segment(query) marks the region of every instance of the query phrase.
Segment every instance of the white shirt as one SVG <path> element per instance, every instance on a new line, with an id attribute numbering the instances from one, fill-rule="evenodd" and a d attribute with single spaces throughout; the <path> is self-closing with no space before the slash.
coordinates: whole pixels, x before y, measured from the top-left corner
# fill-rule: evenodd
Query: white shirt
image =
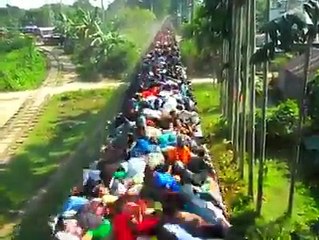
<path id="1" fill-rule="evenodd" d="M 186 110 L 182 110 L 181 112 L 180 110 L 179 117 L 183 122 L 187 123 L 191 122 L 193 124 L 198 124 L 200 121 L 199 114 L 194 111 L 191 112 Z"/>
<path id="2" fill-rule="evenodd" d="M 157 119 L 160 119 L 162 116 L 162 111 L 158 110 L 154 110 L 149 108 L 145 108 L 144 110 L 143 108 L 143 113 L 145 116 Z"/>
<path id="3" fill-rule="evenodd" d="M 175 237 L 179 240 L 202 240 L 202 239 L 195 237 L 194 237 L 190 234 L 184 229 L 178 225 L 176 224 L 165 224 L 163 227 L 169 232 L 175 235 Z"/>
<path id="4" fill-rule="evenodd" d="M 172 97 L 168 97 L 163 106 L 163 109 L 167 112 L 169 112 L 173 110 L 176 110 L 177 106 L 177 102 L 176 98 Z"/>
<path id="5" fill-rule="evenodd" d="M 59 231 L 61 232 L 57 232 L 55 235 L 56 238 L 60 240 L 80 240 L 80 238 L 70 233 Z"/>

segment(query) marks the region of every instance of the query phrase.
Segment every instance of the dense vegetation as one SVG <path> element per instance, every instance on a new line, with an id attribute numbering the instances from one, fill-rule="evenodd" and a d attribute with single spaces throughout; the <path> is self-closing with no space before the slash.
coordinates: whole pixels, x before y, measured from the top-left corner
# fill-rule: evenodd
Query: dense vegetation
<path id="1" fill-rule="evenodd" d="M 67 14 L 60 13 L 57 21 L 58 31 L 63 33 L 66 37 L 64 46 L 67 53 L 73 54 L 73 58 L 80 68 L 83 77 L 89 79 L 97 74 L 101 74 L 108 77 L 122 78 L 132 71 L 141 53 L 150 43 L 152 34 L 154 34 L 159 25 L 162 20 L 156 20 L 156 16 L 149 10 L 136 7 L 128 7 L 124 5 L 111 14 L 106 16 L 104 20 L 101 17 L 100 10 L 96 8 L 92 10 L 87 10 L 79 8 L 72 12 Z"/>
<path id="2" fill-rule="evenodd" d="M 22 36 L 15 35 L 0 39 L 0 91 L 9 91 L 31 89 L 39 86 L 40 83 L 45 79 L 46 75 L 46 59 L 35 47 L 33 39 L 28 37 Z"/>

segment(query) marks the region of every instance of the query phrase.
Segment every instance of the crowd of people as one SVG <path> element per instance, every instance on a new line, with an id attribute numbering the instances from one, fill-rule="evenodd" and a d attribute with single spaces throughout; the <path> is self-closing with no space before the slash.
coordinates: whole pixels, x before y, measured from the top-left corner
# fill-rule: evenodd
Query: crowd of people
<path id="1" fill-rule="evenodd" d="M 202 143 L 202 136 L 199 116 L 196 109 L 197 104 L 192 93 L 191 84 L 187 79 L 185 69 L 182 64 L 179 50 L 173 34 L 167 29 L 158 33 L 147 55 L 143 58 L 141 66 L 136 82 L 132 83 L 133 93 L 128 96 L 122 112 L 117 116 L 109 127 L 109 135 L 104 146 L 101 151 L 101 159 L 88 168 L 83 170 L 83 184 L 79 187 L 74 187 L 71 192 L 61 211 L 50 224 L 55 239 L 80 240 L 100 240 L 104 239 L 125 240 L 151 239 L 166 240 L 180 240 L 224 238 L 230 226 L 219 188 L 216 175 L 208 151 Z"/>

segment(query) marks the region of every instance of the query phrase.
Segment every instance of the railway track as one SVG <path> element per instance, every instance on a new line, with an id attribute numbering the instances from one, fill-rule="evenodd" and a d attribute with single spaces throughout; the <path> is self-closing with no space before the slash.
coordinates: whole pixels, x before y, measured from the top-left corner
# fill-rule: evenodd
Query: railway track
<path id="1" fill-rule="evenodd" d="M 37 123 L 40 117 L 49 98 L 49 92 L 47 87 L 51 87 L 58 86 L 59 82 L 58 80 L 61 67 L 58 57 L 49 51 L 45 49 L 40 50 L 47 55 L 49 61 L 49 65 L 50 69 L 48 74 L 45 80 L 40 88 L 31 92 L 27 98 L 15 114 L 6 122 L 4 126 L 0 128 L 0 165 L 6 165 L 10 160 L 13 155 L 26 139 L 31 131 Z"/>

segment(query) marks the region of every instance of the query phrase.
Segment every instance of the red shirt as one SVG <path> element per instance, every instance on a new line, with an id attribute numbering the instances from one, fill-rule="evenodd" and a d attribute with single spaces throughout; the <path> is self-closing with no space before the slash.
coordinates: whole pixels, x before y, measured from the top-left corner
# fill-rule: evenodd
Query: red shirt
<path id="1" fill-rule="evenodd" d="M 147 98 L 149 96 L 156 96 L 158 95 L 160 91 L 159 87 L 155 87 L 157 86 L 153 87 L 152 87 L 147 90 L 142 91 L 141 94 L 143 98 Z"/>
<path id="2" fill-rule="evenodd" d="M 144 235 L 148 235 L 152 234 L 153 231 L 156 227 L 159 222 L 159 219 L 156 217 L 145 217 L 142 222 L 138 223 L 136 227 L 139 234 Z"/>
<path id="3" fill-rule="evenodd" d="M 130 221 L 131 217 L 130 215 L 123 213 L 122 213 L 114 216 L 113 221 L 113 233 L 116 240 L 135 240 L 134 234 L 133 233 L 129 227 L 128 222 Z"/>

